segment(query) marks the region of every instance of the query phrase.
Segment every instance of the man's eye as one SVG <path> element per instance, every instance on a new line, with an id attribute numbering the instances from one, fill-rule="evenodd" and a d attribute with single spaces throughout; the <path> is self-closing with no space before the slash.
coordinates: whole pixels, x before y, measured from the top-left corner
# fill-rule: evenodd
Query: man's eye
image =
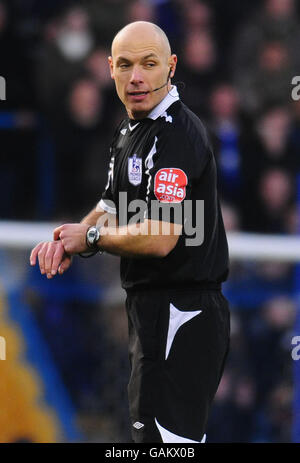
<path id="1" fill-rule="evenodd" d="M 155 63 L 151 63 L 153 62 L 149 63 L 146 63 L 146 66 L 149 67 L 154 67 L 155 65 Z"/>
<path id="2" fill-rule="evenodd" d="M 129 67 L 129 64 L 121 64 L 120 67 L 121 69 L 125 69 Z"/>

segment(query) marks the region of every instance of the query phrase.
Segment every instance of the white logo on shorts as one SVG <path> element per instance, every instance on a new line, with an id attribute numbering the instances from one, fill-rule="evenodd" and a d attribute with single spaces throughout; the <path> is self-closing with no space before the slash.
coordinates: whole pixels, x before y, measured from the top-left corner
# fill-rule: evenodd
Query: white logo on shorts
<path id="1" fill-rule="evenodd" d="M 137 429 L 142 429 L 140 428 L 144 427 L 144 424 L 137 421 L 137 423 L 136 421 L 133 425 L 133 427 Z"/>

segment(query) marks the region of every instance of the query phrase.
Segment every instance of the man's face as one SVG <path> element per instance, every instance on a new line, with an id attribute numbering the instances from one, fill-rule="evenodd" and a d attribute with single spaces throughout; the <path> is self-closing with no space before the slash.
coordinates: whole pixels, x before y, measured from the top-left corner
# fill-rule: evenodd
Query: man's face
<path id="1" fill-rule="evenodd" d="M 177 60 L 176 55 L 169 56 L 158 34 L 149 34 L 148 30 L 145 34 L 127 34 L 116 41 L 113 46 L 112 55 L 109 59 L 110 68 L 112 77 L 115 81 L 116 89 L 119 97 L 125 106 L 130 118 L 135 119 L 140 119 L 146 117 L 151 111 L 166 95 L 171 86 L 170 82 L 158 91 L 150 92 L 152 90 L 165 85 L 171 68 L 170 78 L 174 75 Z"/>

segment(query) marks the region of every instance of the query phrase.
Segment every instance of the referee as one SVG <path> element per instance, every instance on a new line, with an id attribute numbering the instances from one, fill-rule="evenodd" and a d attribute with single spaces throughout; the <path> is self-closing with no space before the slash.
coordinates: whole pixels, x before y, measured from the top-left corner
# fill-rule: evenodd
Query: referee
<path id="1" fill-rule="evenodd" d="M 111 146 L 111 159 L 106 188 L 97 206 L 78 224 L 65 224 L 54 230 L 54 241 L 37 244 L 31 253 L 30 262 L 34 266 L 38 257 L 41 272 L 49 278 L 62 273 L 71 265 L 73 255 L 103 251 L 121 256 L 121 282 L 127 293 L 126 306 L 129 330 L 129 353 L 131 368 L 128 390 L 132 437 L 135 443 L 149 442 L 188 443 L 206 442 L 205 429 L 211 404 L 221 378 L 229 344 L 229 315 L 228 304 L 221 291 L 221 284 L 228 276 L 228 247 L 216 189 L 216 171 L 214 158 L 205 129 L 198 117 L 181 102 L 176 87 L 171 84 L 178 58 L 171 52 L 169 42 L 164 32 L 155 24 L 139 21 L 127 25 L 114 37 L 109 65 L 119 98 L 125 106 L 129 117 L 117 127 Z"/>

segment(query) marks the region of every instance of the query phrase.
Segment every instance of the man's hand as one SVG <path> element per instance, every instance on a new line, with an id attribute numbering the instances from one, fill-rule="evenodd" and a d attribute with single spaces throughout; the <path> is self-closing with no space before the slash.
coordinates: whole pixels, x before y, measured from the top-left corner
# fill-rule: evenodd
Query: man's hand
<path id="1" fill-rule="evenodd" d="M 53 237 L 55 241 L 58 240 L 62 242 L 64 249 L 67 254 L 72 255 L 88 251 L 90 250 L 86 242 L 86 234 L 88 229 L 91 225 L 84 223 L 78 224 L 66 224 L 59 227 L 54 230 Z"/>
<path id="2" fill-rule="evenodd" d="M 86 243 L 86 233 L 90 225 L 88 224 L 65 224 L 55 229 L 53 233 L 54 235 L 54 241 L 50 242 L 41 242 L 32 250 L 30 258 L 30 264 L 35 266 L 37 257 L 38 259 L 41 273 L 47 275 L 47 278 L 51 278 L 58 273 L 61 274 L 69 268 L 72 262 L 72 255 L 89 250 Z"/>
<path id="3" fill-rule="evenodd" d="M 33 267 L 36 263 L 37 258 L 38 258 L 40 270 L 42 274 L 46 274 L 47 278 L 51 278 L 58 273 L 61 274 L 65 271 L 70 267 L 72 261 L 72 257 L 66 253 L 62 241 L 54 241 L 52 242 L 42 242 L 37 245 L 32 251 L 30 257 L 30 263 Z"/>

